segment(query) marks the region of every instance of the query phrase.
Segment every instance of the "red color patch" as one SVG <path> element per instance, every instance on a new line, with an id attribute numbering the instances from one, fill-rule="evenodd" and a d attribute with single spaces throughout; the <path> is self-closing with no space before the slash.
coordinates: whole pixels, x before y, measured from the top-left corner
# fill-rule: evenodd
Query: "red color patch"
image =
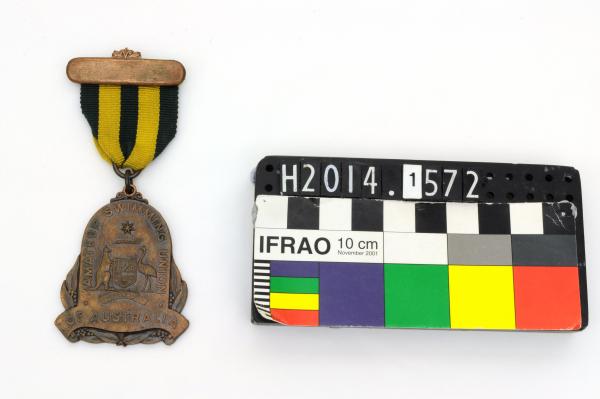
<path id="1" fill-rule="evenodd" d="M 514 277 L 515 302 L 516 320 L 516 328 L 523 330 L 579 330 L 582 324 L 581 313 L 578 268 L 574 266 L 562 267 L 530 266 L 517 266 L 513 267 Z"/>
<path id="2" fill-rule="evenodd" d="M 277 309 L 271 309 L 271 315 L 275 321 L 279 322 L 286 325 L 305 326 L 319 326 L 319 311 L 315 310 L 299 310 Z"/>

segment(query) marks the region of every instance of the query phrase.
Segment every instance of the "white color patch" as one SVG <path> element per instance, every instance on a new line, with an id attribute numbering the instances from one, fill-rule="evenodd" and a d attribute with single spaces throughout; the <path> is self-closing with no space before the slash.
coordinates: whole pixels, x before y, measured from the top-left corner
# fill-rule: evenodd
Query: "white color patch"
<path id="1" fill-rule="evenodd" d="M 447 238 L 447 234 L 419 233 L 401 233 L 385 232 L 384 235 L 385 246 L 384 251 L 384 263 L 415 264 L 448 264 Z"/>
<path id="2" fill-rule="evenodd" d="M 352 199 L 330 198 L 319 198 L 319 229 L 324 230 L 340 230 L 347 231 L 351 230 L 352 220 Z"/>
<path id="3" fill-rule="evenodd" d="M 450 234 L 479 234 L 478 204 L 474 203 L 466 203 L 448 202 L 446 204 L 447 226 L 447 232 Z"/>
<path id="4" fill-rule="evenodd" d="M 403 199 L 422 199 L 422 165 L 403 164 Z"/>
<path id="5" fill-rule="evenodd" d="M 254 245 L 254 258 L 264 260 L 301 261 L 342 262 L 377 263 L 383 263 L 383 232 L 347 231 L 315 230 L 287 229 L 269 229 L 255 228 Z M 283 240 L 294 240 L 293 250 L 283 245 Z M 309 246 L 311 250 L 299 250 L 304 239 Z M 325 252 L 327 241 L 329 245 L 329 251 Z M 360 247 L 368 246 L 369 249 Z"/>
<path id="6" fill-rule="evenodd" d="M 390 200 L 384 200 L 383 209 L 383 223 L 384 231 L 401 232 L 415 232 L 415 203 L 413 202 L 396 201 Z"/>
<path id="7" fill-rule="evenodd" d="M 256 199 L 255 203 L 256 209 L 256 214 L 255 227 L 260 228 L 287 228 L 288 197 L 284 196 L 279 196 L 259 195 Z"/>
<path id="8" fill-rule="evenodd" d="M 543 234 L 543 216 L 542 203 L 509 203 L 510 211 L 511 234 Z"/>

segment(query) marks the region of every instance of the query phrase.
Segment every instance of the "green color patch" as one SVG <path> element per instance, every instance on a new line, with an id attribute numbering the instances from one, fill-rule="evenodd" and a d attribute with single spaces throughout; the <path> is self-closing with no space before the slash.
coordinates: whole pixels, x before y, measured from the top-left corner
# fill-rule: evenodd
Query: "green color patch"
<path id="1" fill-rule="evenodd" d="M 450 328 L 448 273 L 448 265 L 443 265 L 384 264 L 385 296 L 385 327 L 428 328 Z"/>
<path id="2" fill-rule="evenodd" d="M 307 278 L 285 277 L 271 277 L 270 286 L 270 291 L 276 293 L 294 293 L 319 294 L 319 278 Z"/>

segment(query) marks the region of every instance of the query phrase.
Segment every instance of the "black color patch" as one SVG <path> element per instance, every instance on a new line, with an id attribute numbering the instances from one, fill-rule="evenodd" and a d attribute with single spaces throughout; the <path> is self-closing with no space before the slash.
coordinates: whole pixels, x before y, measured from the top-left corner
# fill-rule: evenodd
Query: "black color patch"
<path id="1" fill-rule="evenodd" d="M 288 200 L 287 227 L 290 229 L 306 229 L 317 230 L 319 227 L 319 199 L 317 198 L 290 197 Z"/>
<path id="2" fill-rule="evenodd" d="M 446 207 L 445 203 L 415 203 L 415 225 L 417 233 L 447 233 L 446 214 Z"/>
<path id="3" fill-rule="evenodd" d="M 512 241 L 513 263 L 516 266 L 577 266 L 577 253 L 575 235 L 541 235 L 512 235 Z"/>
<path id="4" fill-rule="evenodd" d="M 508 204 L 492 204 L 480 203 L 478 206 L 479 230 L 479 234 L 511 234 L 510 219 L 510 212 Z"/>
<path id="5" fill-rule="evenodd" d="M 178 112 L 178 86 L 162 86 L 160 89 L 160 112 L 158 133 L 154 158 L 158 157 L 163 150 L 174 137 L 176 132 Z"/>
<path id="6" fill-rule="evenodd" d="M 137 132 L 138 110 L 138 86 L 123 85 L 121 88 L 121 99 L 120 122 L 120 131 L 119 138 L 121 151 L 126 161 L 135 146 Z"/>
<path id="7" fill-rule="evenodd" d="M 98 136 L 98 124 L 99 102 L 99 85 L 95 84 L 82 84 L 81 86 L 80 99 L 82 111 L 87 120 L 90 125 L 93 135 L 97 140 Z"/>
<path id="8" fill-rule="evenodd" d="M 383 202 L 363 199 L 352 199 L 352 231 L 383 231 Z"/>
<path id="9" fill-rule="evenodd" d="M 564 202 L 562 203 L 542 203 L 543 217 L 543 222 L 544 234 L 575 234 L 575 219 L 572 208 L 572 204 Z"/>

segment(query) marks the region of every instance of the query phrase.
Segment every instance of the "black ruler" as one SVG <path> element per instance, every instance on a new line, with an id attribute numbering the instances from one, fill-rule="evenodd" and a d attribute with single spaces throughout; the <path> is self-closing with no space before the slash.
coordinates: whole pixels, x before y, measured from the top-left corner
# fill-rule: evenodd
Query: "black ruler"
<path id="1" fill-rule="evenodd" d="M 255 185 L 255 196 L 283 196 L 317 198 L 341 198 L 432 202 L 463 202 L 485 204 L 543 203 L 550 204 L 574 204 L 577 222 L 575 228 L 582 320 L 582 329 L 588 322 L 583 213 L 580 176 L 576 169 L 567 166 L 465 162 L 347 158 L 281 156 L 268 156 L 261 160 L 256 168 Z M 253 322 L 266 322 L 253 306 Z"/>

